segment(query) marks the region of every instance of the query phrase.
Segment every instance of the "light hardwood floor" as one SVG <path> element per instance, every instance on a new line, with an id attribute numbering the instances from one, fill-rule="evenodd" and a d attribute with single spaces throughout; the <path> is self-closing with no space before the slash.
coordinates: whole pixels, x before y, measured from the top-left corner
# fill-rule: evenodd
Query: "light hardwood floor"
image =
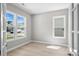
<path id="1" fill-rule="evenodd" d="M 51 48 L 47 48 L 47 46 L 52 46 L 48 44 L 36 43 L 30 43 L 28 44 L 23 46 L 12 51 L 8 52 L 8 56 L 67 56 L 68 50 L 68 48 L 60 46 L 57 47 L 60 47 L 56 49 L 56 47 L 52 48 L 51 50 Z M 55 49 L 54 50 L 54 48 L 55 48 Z"/>

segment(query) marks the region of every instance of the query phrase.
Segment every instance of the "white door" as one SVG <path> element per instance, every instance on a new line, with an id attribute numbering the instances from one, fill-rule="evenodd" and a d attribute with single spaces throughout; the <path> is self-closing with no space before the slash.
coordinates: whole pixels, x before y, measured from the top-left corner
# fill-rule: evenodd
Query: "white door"
<path id="1" fill-rule="evenodd" d="M 3 4 L 2 2 L 1 7 L 1 54 L 2 56 L 6 56 L 7 54 L 7 48 L 6 45 L 7 47 L 6 38 L 6 25 L 5 21 L 6 23 L 5 16 L 6 8 L 6 4 Z"/>
<path id="2" fill-rule="evenodd" d="M 54 42 L 60 45 L 62 45 L 66 44 L 67 40 L 66 42 L 66 16 L 64 15 L 60 16 L 54 16 L 53 19 L 53 38 Z"/>

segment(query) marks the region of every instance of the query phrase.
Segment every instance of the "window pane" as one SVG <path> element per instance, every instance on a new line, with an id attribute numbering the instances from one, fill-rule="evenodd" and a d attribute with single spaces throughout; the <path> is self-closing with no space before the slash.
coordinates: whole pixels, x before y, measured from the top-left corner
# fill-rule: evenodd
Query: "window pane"
<path id="1" fill-rule="evenodd" d="M 6 12 L 6 16 L 7 24 L 7 40 L 10 40 L 14 38 L 14 27 L 13 27 L 14 15 L 8 12 Z"/>
<path id="2" fill-rule="evenodd" d="M 55 32 L 55 36 L 60 37 L 64 37 L 64 18 L 56 18 L 55 21 L 55 30 L 54 28 Z"/>
<path id="3" fill-rule="evenodd" d="M 17 37 L 19 38 L 24 37 L 24 17 L 22 16 L 17 16 Z"/>

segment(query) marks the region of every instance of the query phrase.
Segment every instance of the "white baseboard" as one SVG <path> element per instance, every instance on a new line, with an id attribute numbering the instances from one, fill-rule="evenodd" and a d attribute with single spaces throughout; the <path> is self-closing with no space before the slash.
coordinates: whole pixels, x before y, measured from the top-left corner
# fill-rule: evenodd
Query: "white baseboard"
<path id="1" fill-rule="evenodd" d="M 29 41 L 28 41 L 25 43 L 19 45 L 7 50 L 7 52 L 9 52 L 15 49 L 27 44 L 32 42 L 32 40 L 31 40 Z"/>
<path id="2" fill-rule="evenodd" d="M 35 42 L 47 44 L 58 45 L 56 44 L 55 44 L 47 42 L 41 41 L 31 40 L 27 42 L 19 45 L 7 50 L 7 52 L 11 51 L 22 46 L 32 42 Z M 61 46 L 65 46 L 66 45 L 59 45 Z M 68 46 L 66 46 L 66 47 L 67 47 Z"/>
<path id="3" fill-rule="evenodd" d="M 68 47 L 67 45 L 57 44 L 52 43 L 48 42 L 40 41 L 32 40 L 32 42 L 44 43 L 47 44 L 56 45 L 60 46 L 58 45 Z"/>

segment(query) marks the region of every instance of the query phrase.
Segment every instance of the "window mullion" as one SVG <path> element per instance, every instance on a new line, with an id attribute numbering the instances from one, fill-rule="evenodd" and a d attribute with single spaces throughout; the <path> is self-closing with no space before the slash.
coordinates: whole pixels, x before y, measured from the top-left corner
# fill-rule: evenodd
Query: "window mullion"
<path id="1" fill-rule="evenodd" d="M 17 29 L 16 18 L 16 14 L 14 17 L 14 24 L 13 22 L 14 26 L 14 40 L 17 39 L 17 35 L 16 37 L 17 33 Z"/>

